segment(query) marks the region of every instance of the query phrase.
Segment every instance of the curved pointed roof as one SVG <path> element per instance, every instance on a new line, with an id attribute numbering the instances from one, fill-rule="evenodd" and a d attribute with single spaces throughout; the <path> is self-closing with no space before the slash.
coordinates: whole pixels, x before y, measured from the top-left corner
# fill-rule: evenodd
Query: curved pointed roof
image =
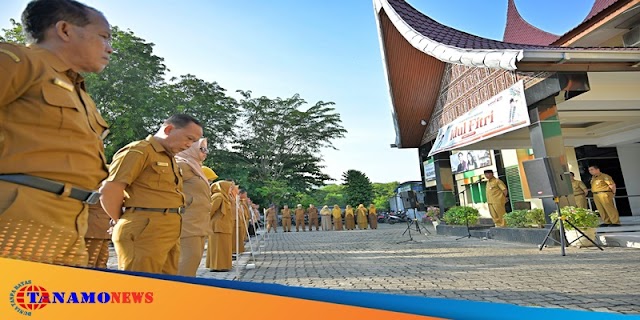
<path id="1" fill-rule="evenodd" d="M 595 0 L 594 4 L 593 4 L 592 8 L 587 16 L 583 21 L 583 22 L 588 20 L 590 19 L 605 9 L 609 7 L 613 4 L 619 0 Z"/>
<path id="2" fill-rule="evenodd" d="M 559 36 L 542 30 L 530 24 L 522 17 L 518 11 L 514 0 L 508 0 L 508 5 L 506 25 L 502 41 L 514 43 L 536 45 L 549 45 L 559 38 Z M 614 0 L 604 0 L 607 1 L 616 1 Z"/>

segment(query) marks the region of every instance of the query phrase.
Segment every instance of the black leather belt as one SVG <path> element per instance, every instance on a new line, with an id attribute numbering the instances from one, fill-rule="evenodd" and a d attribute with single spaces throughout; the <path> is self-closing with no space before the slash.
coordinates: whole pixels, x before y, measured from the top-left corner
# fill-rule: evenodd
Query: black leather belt
<path id="1" fill-rule="evenodd" d="M 38 177 L 22 174 L 0 174 L 0 180 L 9 182 L 45 191 L 59 195 L 63 194 L 65 188 L 65 184 L 60 182 Z M 68 197 L 81 201 L 88 204 L 98 204 L 101 194 L 98 192 L 85 190 L 80 188 L 72 187 Z"/>
<path id="2" fill-rule="evenodd" d="M 181 208 L 152 208 L 132 207 L 127 207 L 126 210 L 143 211 L 147 211 L 165 213 L 176 213 L 181 214 L 184 212 L 184 208 L 180 207 Z"/>
<path id="3" fill-rule="evenodd" d="M 600 192 L 593 192 L 593 194 L 608 193 L 612 193 L 612 191 L 604 191 Z"/>

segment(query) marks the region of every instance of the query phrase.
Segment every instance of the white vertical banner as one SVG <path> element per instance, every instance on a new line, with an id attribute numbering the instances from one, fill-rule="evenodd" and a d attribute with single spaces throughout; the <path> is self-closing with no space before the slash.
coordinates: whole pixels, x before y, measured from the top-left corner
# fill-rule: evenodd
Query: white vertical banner
<path id="1" fill-rule="evenodd" d="M 506 133 L 518 129 L 529 126 L 530 122 L 527 106 L 524 94 L 524 81 L 522 80 L 507 89 L 502 91 L 439 129 L 434 145 L 429 153 L 429 156 L 445 151 L 451 150 L 462 147 Z"/>

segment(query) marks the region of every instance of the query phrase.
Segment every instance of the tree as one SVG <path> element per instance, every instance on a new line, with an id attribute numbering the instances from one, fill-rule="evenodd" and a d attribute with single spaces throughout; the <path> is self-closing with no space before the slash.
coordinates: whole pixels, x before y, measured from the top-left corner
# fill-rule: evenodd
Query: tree
<path id="1" fill-rule="evenodd" d="M 373 183 L 372 185 L 374 193 L 374 197 L 373 202 L 377 209 L 381 211 L 389 211 L 389 200 L 395 195 L 394 190 L 398 187 L 398 182 L 393 182 L 389 183 Z"/>
<path id="2" fill-rule="evenodd" d="M 14 19 L 10 19 L 10 24 L 11 22 L 12 27 L 8 29 L 2 29 L 4 36 L 0 34 L 0 42 L 10 42 L 22 44 L 26 44 L 26 39 L 24 34 L 22 25 Z"/>
<path id="3" fill-rule="evenodd" d="M 341 125 L 340 117 L 333 107 L 334 103 L 320 101 L 303 111 L 306 102 L 298 94 L 286 99 L 278 98 L 272 99 L 265 97 L 253 98 L 250 91 L 239 91 L 243 97 L 239 102 L 241 113 L 236 139 L 231 149 L 236 153 L 236 158 L 244 162 L 243 168 L 249 172 L 248 179 L 244 183 L 258 189 L 264 186 L 269 181 L 280 181 L 290 188 L 288 194 L 306 193 L 315 187 L 324 185 L 324 181 L 332 179 L 322 172 L 321 158 L 318 154 L 322 148 L 334 148 L 332 140 L 343 137 L 346 131 Z M 279 197 L 279 191 L 267 189 L 263 189 L 263 201 L 272 202 Z"/>
<path id="4" fill-rule="evenodd" d="M 366 206 L 372 202 L 374 195 L 372 185 L 370 180 L 363 172 L 356 170 L 349 170 L 344 173 L 342 177 L 344 181 L 344 189 L 346 197 L 346 203 L 356 206 L 363 203 Z"/>

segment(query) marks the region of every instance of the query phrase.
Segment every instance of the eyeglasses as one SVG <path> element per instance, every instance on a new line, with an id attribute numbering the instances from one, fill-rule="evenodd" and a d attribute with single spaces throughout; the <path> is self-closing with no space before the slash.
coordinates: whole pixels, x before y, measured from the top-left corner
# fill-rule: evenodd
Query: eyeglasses
<path id="1" fill-rule="evenodd" d="M 202 153 L 207 154 L 209 153 L 209 149 L 205 147 L 200 147 L 202 148 L 199 148 Z"/>

